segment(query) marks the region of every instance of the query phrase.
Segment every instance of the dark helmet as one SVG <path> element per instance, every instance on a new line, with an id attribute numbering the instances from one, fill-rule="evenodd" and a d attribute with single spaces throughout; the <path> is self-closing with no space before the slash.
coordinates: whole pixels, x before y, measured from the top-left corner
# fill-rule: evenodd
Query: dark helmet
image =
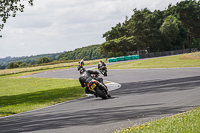
<path id="1" fill-rule="evenodd" d="M 85 70 L 86 72 L 85 68 L 81 67 L 80 70 L 80 74 L 82 74 Z"/>

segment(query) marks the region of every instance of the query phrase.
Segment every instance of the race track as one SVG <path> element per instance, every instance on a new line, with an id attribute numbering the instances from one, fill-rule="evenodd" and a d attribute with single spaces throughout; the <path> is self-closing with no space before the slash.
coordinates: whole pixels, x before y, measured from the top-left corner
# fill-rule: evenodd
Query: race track
<path id="1" fill-rule="evenodd" d="M 119 88 L 110 91 L 112 98 L 105 100 L 91 96 L 63 103 L 53 106 L 19 114 L 3 118 L 0 118 L 0 132 L 3 133 L 44 133 L 110 133 L 122 128 L 131 126 L 137 123 L 141 123 L 180 113 L 192 109 L 197 106 L 200 107 L 200 68 L 176 68 L 172 69 L 156 69 L 122 70 L 108 70 L 108 77 L 105 77 L 104 80 L 118 83 L 122 86 L 110 84 L 109 88 Z M 70 69 L 51 71 L 32 75 L 29 77 L 39 77 L 62 78 L 78 78 L 79 74 L 75 67 Z M 95 66 L 89 66 L 86 68 L 93 67 Z"/>

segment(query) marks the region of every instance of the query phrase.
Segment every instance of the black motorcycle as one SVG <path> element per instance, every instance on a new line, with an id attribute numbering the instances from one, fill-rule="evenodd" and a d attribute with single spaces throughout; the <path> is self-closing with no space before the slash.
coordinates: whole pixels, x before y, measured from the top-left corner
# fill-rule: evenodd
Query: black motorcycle
<path id="1" fill-rule="evenodd" d="M 108 90 L 106 86 L 97 80 L 96 80 L 98 77 L 98 75 L 93 75 L 93 78 L 91 77 L 87 79 L 87 84 L 89 88 L 89 90 L 95 91 L 98 97 L 101 97 L 102 99 L 106 99 L 111 97 L 109 93 L 108 95 Z"/>
<path id="2" fill-rule="evenodd" d="M 100 69 L 99 70 L 102 75 L 107 76 L 107 70 L 106 66 L 102 66 L 98 68 Z"/>

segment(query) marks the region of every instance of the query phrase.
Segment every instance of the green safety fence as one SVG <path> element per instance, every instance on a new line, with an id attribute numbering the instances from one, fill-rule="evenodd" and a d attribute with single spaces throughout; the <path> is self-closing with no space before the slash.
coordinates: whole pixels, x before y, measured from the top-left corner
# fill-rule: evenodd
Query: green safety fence
<path id="1" fill-rule="evenodd" d="M 107 61 L 108 63 L 113 62 L 117 62 L 118 61 L 117 58 L 108 58 Z"/>
<path id="2" fill-rule="evenodd" d="M 124 56 L 125 60 L 132 60 L 132 57 L 130 56 Z"/>
<path id="3" fill-rule="evenodd" d="M 127 56 L 122 56 L 114 58 L 115 57 L 111 58 L 108 58 L 107 61 L 108 63 L 113 62 L 124 61 L 128 60 L 132 60 L 139 59 L 139 55 L 131 55 Z"/>
<path id="4" fill-rule="evenodd" d="M 131 55 L 132 59 L 132 60 L 137 59 L 139 59 L 139 55 Z"/>
<path id="5" fill-rule="evenodd" d="M 116 57 L 117 60 L 120 61 L 124 61 L 125 60 L 124 56 L 120 57 Z"/>

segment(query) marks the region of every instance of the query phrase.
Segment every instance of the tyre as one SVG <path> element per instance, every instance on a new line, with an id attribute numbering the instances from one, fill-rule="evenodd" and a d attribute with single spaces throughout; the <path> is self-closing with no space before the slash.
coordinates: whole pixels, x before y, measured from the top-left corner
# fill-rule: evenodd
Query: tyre
<path id="1" fill-rule="evenodd" d="M 97 94 L 97 95 L 103 99 L 107 99 L 108 98 L 106 94 L 98 87 L 97 86 L 95 90 Z"/>
<path id="2" fill-rule="evenodd" d="M 104 76 L 107 76 L 107 72 L 104 72 Z"/>

